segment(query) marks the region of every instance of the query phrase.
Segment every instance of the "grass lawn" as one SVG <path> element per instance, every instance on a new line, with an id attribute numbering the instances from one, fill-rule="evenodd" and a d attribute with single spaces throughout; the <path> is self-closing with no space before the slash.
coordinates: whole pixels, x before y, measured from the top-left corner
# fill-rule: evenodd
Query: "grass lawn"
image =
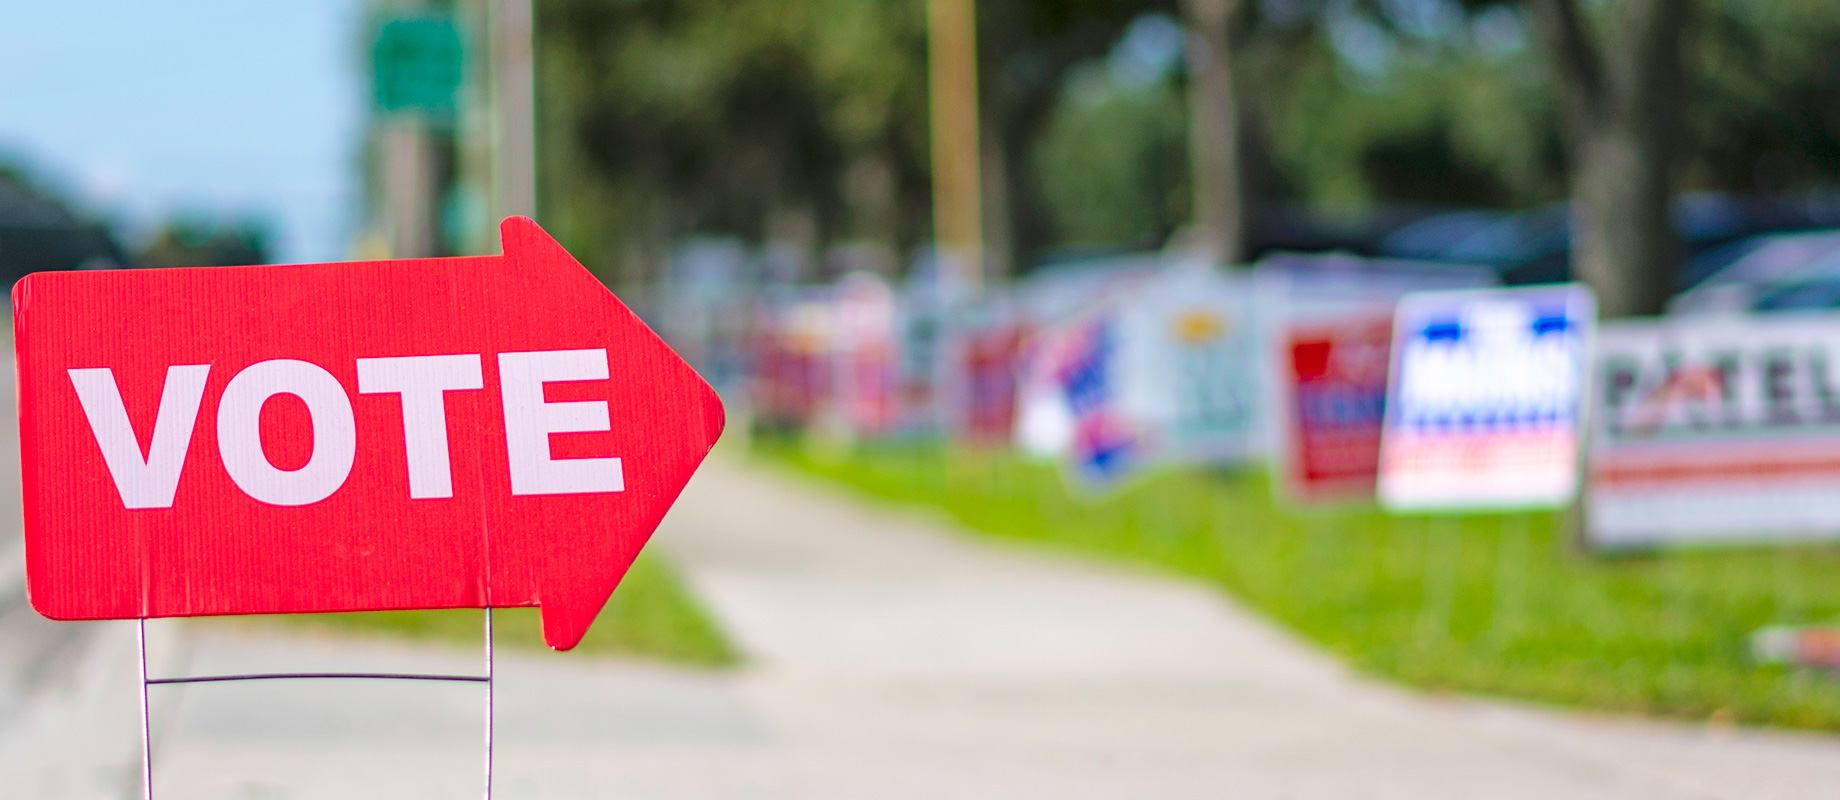
<path id="1" fill-rule="evenodd" d="M 1553 513 L 1451 517 L 1388 516 L 1372 508 L 1293 510 L 1276 501 L 1266 474 L 1173 470 L 1145 476 L 1102 498 L 1075 497 L 1055 466 L 1030 463 L 1012 455 L 912 447 L 828 452 L 783 443 L 756 445 L 756 455 L 891 501 L 937 506 L 974 531 L 1155 565 L 1215 583 L 1367 672 L 1430 689 L 1499 695 L 1597 709 L 1840 730 L 1840 677 L 1756 664 L 1749 659 L 1748 636 L 1763 624 L 1825 622 L 1840 616 L 1840 547 L 1688 551 L 1617 557 L 1586 556 L 1573 545 L 1564 516 Z"/>
<path id="2" fill-rule="evenodd" d="M 665 557 L 650 549 L 643 551 L 573 653 L 636 656 L 692 666 L 722 666 L 736 663 L 737 657 L 717 627 L 690 594 Z M 264 616 L 235 618 L 235 624 L 260 624 L 289 626 L 426 641 L 476 648 L 482 643 L 482 613 L 477 610 L 436 610 Z M 494 610 L 495 646 L 529 650 L 544 649 L 538 608 L 517 608 Z"/>

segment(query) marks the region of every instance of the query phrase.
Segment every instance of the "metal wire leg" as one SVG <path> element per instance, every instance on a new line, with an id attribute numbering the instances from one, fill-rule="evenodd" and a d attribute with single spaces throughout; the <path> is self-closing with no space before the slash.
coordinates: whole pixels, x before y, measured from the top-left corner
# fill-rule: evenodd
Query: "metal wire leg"
<path id="1" fill-rule="evenodd" d="M 141 776 L 142 780 L 142 800 L 152 800 L 153 792 L 150 715 L 148 692 L 148 674 L 145 619 L 140 617 L 137 621 L 137 640 L 139 655 L 140 701 L 140 718 L 142 742 Z"/>
<path id="2" fill-rule="evenodd" d="M 142 746 L 142 800 L 153 800 L 149 687 L 155 685 L 218 682 L 231 682 L 288 679 L 382 679 L 438 681 L 482 682 L 486 685 L 485 704 L 485 723 L 484 798 L 491 800 L 492 786 L 494 716 L 494 686 L 493 619 L 492 608 L 484 608 L 484 642 L 485 676 L 387 673 L 288 673 L 244 674 L 148 679 L 145 618 L 137 620 L 137 641 L 139 654 L 140 702 Z"/>
<path id="3" fill-rule="evenodd" d="M 492 790 L 494 711 L 494 695 L 493 622 L 492 607 L 488 606 L 484 610 L 485 688 L 485 751 L 484 774 L 484 800 L 491 800 Z"/>

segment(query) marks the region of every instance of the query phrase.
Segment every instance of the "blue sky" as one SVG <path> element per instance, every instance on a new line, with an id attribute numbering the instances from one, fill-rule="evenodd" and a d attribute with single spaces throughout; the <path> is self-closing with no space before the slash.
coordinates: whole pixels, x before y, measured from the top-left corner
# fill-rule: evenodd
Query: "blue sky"
<path id="1" fill-rule="evenodd" d="M 366 98 L 360 0 L 321 0 L 301 3 L 240 0 L 0 0 L 0 159 L 22 164 L 86 209 L 120 222 L 129 236 L 142 235 L 162 218 L 181 212 L 266 219 L 277 233 L 275 258 L 284 261 L 336 260 L 345 256 L 358 216 L 361 183 L 357 164 Z"/>

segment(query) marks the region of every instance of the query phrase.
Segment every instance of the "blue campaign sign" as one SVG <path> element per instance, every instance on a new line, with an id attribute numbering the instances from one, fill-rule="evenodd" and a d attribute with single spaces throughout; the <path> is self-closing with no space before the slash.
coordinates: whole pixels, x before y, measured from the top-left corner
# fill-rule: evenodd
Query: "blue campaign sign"
<path id="1" fill-rule="evenodd" d="M 1120 354 L 1118 324 L 1115 314 L 1108 310 L 1087 315 L 1037 333 L 1021 388 L 1018 442 L 1026 452 L 1063 459 L 1070 476 L 1084 489 L 1107 488 L 1134 474 L 1142 464 L 1144 447 L 1141 425 L 1129 417 L 1120 404 Z"/>
<path id="2" fill-rule="evenodd" d="M 1418 293 L 1403 297 L 1396 311 L 1378 485 L 1380 503 L 1392 510 L 1448 510 L 1558 507 L 1568 504 L 1576 494 L 1579 477 L 1581 414 L 1595 315 L 1594 297 L 1580 284 Z"/>

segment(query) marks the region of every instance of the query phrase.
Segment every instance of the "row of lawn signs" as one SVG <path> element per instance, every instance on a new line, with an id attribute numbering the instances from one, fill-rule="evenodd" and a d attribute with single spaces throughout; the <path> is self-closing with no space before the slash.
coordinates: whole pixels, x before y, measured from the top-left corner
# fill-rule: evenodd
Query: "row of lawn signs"
<path id="1" fill-rule="evenodd" d="M 1288 350 L 1294 414 L 1291 485 L 1358 492 L 1372 473 L 1381 505 L 1396 510 L 1553 508 L 1569 504 L 1582 483 L 1584 535 L 1599 549 L 1840 538 L 1840 314 L 1825 312 L 1683 316 L 1606 322 L 1593 333 L 1592 297 L 1579 286 L 1417 293 L 1402 298 L 1391 321 L 1387 378 L 1374 362 L 1389 328 L 1379 316 L 1320 328 L 1294 324 Z M 1384 381 L 1386 395 L 1376 403 L 1371 390 Z M 1333 363 L 1345 347 L 1347 364 Z"/>
<path id="2" fill-rule="evenodd" d="M 858 272 L 831 286 L 784 292 L 763 303 L 748 339 L 749 362 L 746 403 L 756 424 L 775 429 L 801 429 L 856 442 L 948 435 L 959 441 L 1005 445 L 1014 422 L 1016 364 L 1026 328 L 1009 307 L 997 302 L 946 305 L 925 297 L 903 297 L 879 277 Z"/>
<path id="3" fill-rule="evenodd" d="M 1294 497 L 1306 501 L 1372 494 L 1379 453 L 1380 412 L 1386 391 L 1388 337 L 1392 306 L 1402 294 L 1416 290 L 1487 285 L 1493 276 L 1475 269 L 1329 256 L 1278 255 L 1262 261 L 1248 274 L 1223 274 L 1197 264 L 1176 262 L 1127 286 L 1112 286 L 1037 333 L 1027 356 L 1017 437 L 1025 452 L 1063 457 L 1083 484 L 1103 486 L 1158 463 L 1246 464 L 1279 453 Z M 1267 420 L 1283 420 L 1287 436 L 1275 437 Z"/>
<path id="4" fill-rule="evenodd" d="M 1331 256 L 1270 257 L 1248 273 L 1225 273 L 1202 264 L 1156 256 L 1117 258 L 1063 266 L 1026 279 L 1005 293 L 973 303 L 946 303 L 922 287 L 895 288 L 867 275 L 852 275 L 832 286 L 787 293 L 767 304 L 753 342 L 751 402 L 755 420 L 770 426 L 805 429 L 856 441 L 938 435 L 979 446 L 1018 446 L 1028 454 L 1062 459 L 1078 482 L 1089 487 L 1109 486 L 1151 465 L 1173 463 L 1246 464 L 1280 451 L 1295 468 L 1294 494 L 1307 501 L 1373 492 L 1380 413 L 1386 388 L 1388 327 L 1394 302 L 1410 290 L 1487 285 L 1493 276 L 1476 269 Z M 1321 364 L 1300 377 L 1275 366 L 1270 344 L 1289 336 L 1305 361 L 1313 346 Z M 1302 444 L 1274 437 L 1266 419 L 1290 418 Z M 1294 396 L 1273 394 L 1281 376 Z"/>
<path id="5" fill-rule="evenodd" d="M 1279 256 L 1247 274 L 1151 260 L 1045 275 L 978 304 L 946 304 L 862 275 L 777 303 L 755 338 L 753 404 L 761 422 L 837 432 L 861 440 L 933 435 L 1062 459 L 1081 486 L 1106 487 L 1157 463 L 1246 464 L 1272 456 L 1288 496 L 1300 502 L 1375 499 L 1396 512 L 1554 508 L 1573 503 L 1582 484 L 1587 541 L 1601 548 L 1649 547 L 1674 543 L 1835 537 L 1840 521 L 1840 315 L 1823 313 L 1673 317 L 1596 324 L 1591 296 L 1579 286 L 1486 289 L 1487 273 L 1338 257 Z"/>
<path id="6" fill-rule="evenodd" d="M 1087 484 L 1105 486 L 1151 463 L 1240 463 L 1258 454 L 1256 333 L 1245 280 L 1194 265 L 1176 265 L 1123 290 L 1096 297 L 1086 308 L 1038 329 L 1024 357 L 1016 438 L 1026 453 L 1066 458 L 1074 475 Z"/>

